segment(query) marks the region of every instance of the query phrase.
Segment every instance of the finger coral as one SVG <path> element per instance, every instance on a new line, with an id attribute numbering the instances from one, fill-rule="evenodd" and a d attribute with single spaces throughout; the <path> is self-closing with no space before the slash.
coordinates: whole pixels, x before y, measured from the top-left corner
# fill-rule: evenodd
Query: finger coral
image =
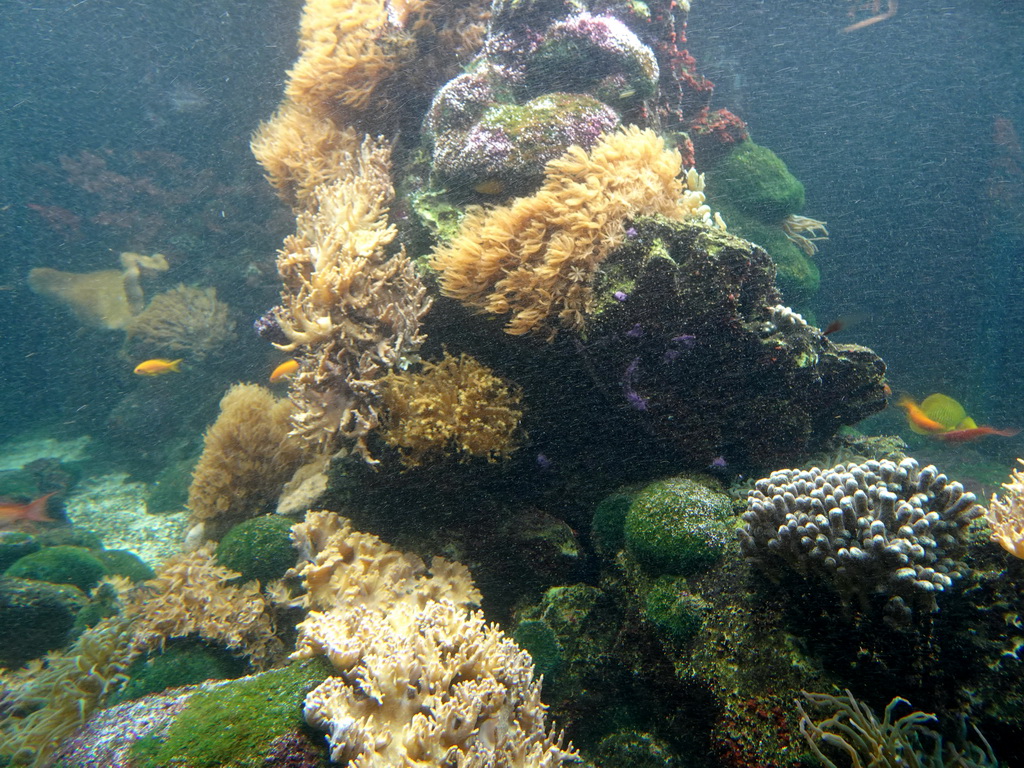
<path id="1" fill-rule="evenodd" d="M 294 431 L 322 451 L 336 450 L 342 440 L 348 441 L 367 461 L 373 462 L 364 439 L 380 424 L 376 404 L 383 375 L 411 361 L 423 339 L 418 327 L 432 301 L 403 248 L 393 255 L 387 251 L 397 232 L 388 221 L 388 206 L 394 194 L 390 178 L 390 146 L 386 141 L 366 138 L 357 152 L 345 155 L 343 179 L 316 188 L 314 206 L 297 217 L 297 233 L 287 238 L 277 260 L 284 285 L 276 321 L 289 342 L 277 346 L 300 358 L 301 368 L 293 381 L 290 394 L 298 409 L 293 417 Z"/>
<path id="2" fill-rule="evenodd" d="M 302 461 L 304 450 L 302 442 L 289 436 L 293 406 L 288 400 L 275 398 L 270 391 L 257 385 L 239 384 L 232 387 L 222 399 L 218 418 L 206 432 L 203 452 L 195 469 L 188 497 L 191 525 L 203 527 L 195 538 L 217 540 L 235 524 L 268 512 L 282 487 Z"/>
<path id="3" fill-rule="evenodd" d="M 440 274 L 442 292 L 470 307 L 495 315 L 512 315 L 504 329 L 513 336 L 539 331 L 553 336 L 559 327 L 580 329 L 592 307 L 592 279 L 601 262 L 623 241 L 626 217 L 655 214 L 678 220 L 693 218 L 711 223 L 710 209 L 704 205 L 703 180 L 694 170 L 683 176 L 680 152 L 666 149 L 663 140 L 652 131 L 631 126 L 604 136 L 589 153 L 576 146 L 546 166 L 544 183 L 536 194 L 518 199 L 509 205 L 469 213 L 454 241 L 435 250 L 431 264 Z"/>
<path id="4" fill-rule="evenodd" d="M 986 519 L 991 530 L 991 540 L 998 543 L 1007 551 L 1019 558 L 1024 559 L 1024 472 L 1016 468 L 1012 473 L 1009 482 L 1002 485 L 1004 499 L 993 493 L 989 508 L 986 513 Z M 1017 460 L 1024 466 L 1024 459 Z"/>
<path id="5" fill-rule="evenodd" d="M 522 414 L 518 407 L 520 395 L 476 360 L 464 354 L 457 359 L 447 353 L 439 363 L 426 363 L 421 373 L 391 373 L 384 379 L 381 399 L 386 416 L 381 435 L 386 442 L 400 452 L 402 464 L 410 468 L 455 453 L 462 461 L 481 456 L 491 462 L 506 458 L 517 448 L 516 437 Z"/>
<path id="6" fill-rule="evenodd" d="M 230 319 L 228 305 L 217 299 L 215 289 L 181 285 L 155 296 L 140 314 L 133 316 L 124 328 L 127 332 L 125 349 L 150 357 L 164 355 L 171 356 L 184 355 L 194 362 L 199 362 L 220 351 L 235 338 L 234 321 Z"/>
<path id="7" fill-rule="evenodd" d="M 346 522 L 328 513 L 310 513 L 305 523 L 296 527 L 296 538 L 311 559 L 299 570 L 310 592 L 308 603 L 316 607 L 300 625 L 295 658 L 328 657 L 337 673 L 307 695 L 304 708 L 307 723 L 328 733 L 332 760 L 357 768 L 381 768 L 398 765 L 526 766 L 554 768 L 576 758 L 576 753 L 545 727 L 545 709 L 529 655 L 466 604 L 480 599 L 464 567 L 435 558 L 429 571 L 417 557 L 398 552 L 371 535 L 353 532 Z"/>
<path id="8" fill-rule="evenodd" d="M 163 648 L 167 640 L 192 636 L 224 647 L 249 659 L 257 667 L 264 666 L 282 647 L 275 635 L 265 599 L 254 581 L 237 587 L 233 582 L 240 574 L 216 563 L 213 558 L 214 544 L 209 542 L 195 551 L 176 556 L 162 565 L 154 578 L 131 590 L 126 599 L 124 616 L 132 620 L 132 656 Z"/>

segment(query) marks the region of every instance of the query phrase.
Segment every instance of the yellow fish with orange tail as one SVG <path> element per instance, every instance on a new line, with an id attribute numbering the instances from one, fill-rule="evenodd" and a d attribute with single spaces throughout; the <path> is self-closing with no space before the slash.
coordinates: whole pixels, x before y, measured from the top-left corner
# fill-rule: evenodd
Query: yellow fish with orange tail
<path id="1" fill-rule="evenodd" d="M 906 410 L 908 423 L 911 429 L 918 434 L 930 434 L 947 431 L 947 427 L 941 422 L 933 418 L 909 396 L 905 395 L 898 400 L 898 405 Z"/>
<path id="2" fill-rule="evenodd" d="M 926 435 L 946 443 L 961 443 L 970 442 L 991 435 L 1006 437 L 1012 437 L 1018 434 L 1021 430 L 1012 428 L 1001 429 L 989 426 L 979 426 L 958 401 L 942 393 L 935 393 L 925 398 L 919 406 L 908 396 L 902 397 L 898 404 L 907 410 L 908 426 L 916 433 Z"/>
<path id="3" fill-rule="evenodd" d="M 157 358 L 144 361 L 140 363 L 134 368 L 133 373 L 137 375 L 148 376 L 152 377 L 164 375 L 170 373 L 176 373 L 181 372 L 180 364 L 182 363 L 183 359 L 170 360 Z"/>
<path id="4" fill-rule="evenodd" d="M 300 366 L 297 360 L 291 359 L 280 364 L 273 370 L 269 377 L 269 383 L 275 383 L 290 378 L 298 371 Z"/>

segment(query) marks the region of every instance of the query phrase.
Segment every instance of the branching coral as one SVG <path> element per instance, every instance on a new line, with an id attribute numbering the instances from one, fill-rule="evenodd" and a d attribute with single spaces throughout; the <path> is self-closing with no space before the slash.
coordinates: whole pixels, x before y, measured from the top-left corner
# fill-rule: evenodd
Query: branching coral
<path id="1" fill-rule="evenodd" d="M 998 768 L 999 763 L 985 738 L 975 729 L 984 747 L 968 742 L 962 738 L 960 747 L 943 741 L 941 735 L 924 726 L 936 719 L 934 715 L 915 710 L 899 718 L 895 718 L 895 710 L 901 705 L 910 705 L 904 698 L 894 698 L 886 708 L 881 722 L 870 708 L 847 691 L 844 697 L 815 693 L 803 693 L 810 703 L 819 707 L 829 707 L 834 714 L 818 722 L 813 721 L 798 701 L 797 706 L 801 715 L 799 730 L 815 755 L 827 768 L 839 768 L 824 752 L 822 746 L 834 756 L 843 755 L 847 760 L 840 761 L 854 768 Z"/>
<path id="2" fill-rule="evenodd" d="M 464 354 L 458 359 L 446 353 L 440 363 L 426 363 L 421 373 L 391 373 L 384 379 L 381 399 L 386 416 L 381 435 L 388 444 L 399 450 L 403 464 L 410 467 L 451 454 L 458 454 L 461 460 L 480 456 L 492 462 L 508 457 L 516 448 L 516 434 L 522 415 L 518 406 L 520 395 L 476 360 Z"/>
<path id="3" fill-rule="evenodd" d="M 162 648 L 167 640 L 192 636 L 221 645 L 237 654 L 247 656 L 257 667 L 265 665 L 282 647 L 275 635 L 267 604 L 255 582 L 237 586 L 232 583 L 240 574 L 215 563 L 213 559 L 214 544 L 207 543 L 195 551 L 172 558 L 162 565 L 154 578 L 133 589 L 127 596 L 124 615 L 132 621 L 132 656 Z"/>
<path id="4" fill-rule="evenodd" d="M 991 530 L 991 539 L 1016 557 L 1024 559 L 1024 472 L 1016 468 L 1012 473 L 1009 482 L 1002 485 L 1005 499 L 1001 499 L 994 493 L 985 516 Z M 1024 459 L 1017 460 L 1024 466 Z"/>
<path id="5" fill-rule="evenodd" d="M 196 539 L 218 539 L 234 524 L 264 513 L 303 459 L 304 445 L 288 435 L 293 407 L 289 401 L 276 399 L 268 390 L 257 385 L 241 384 L 232 387 L 220 402 L 220 415 L 205 435 L 203 452 L 194 472 L 188 500 L 192 526 L 202 525 L 201 530 L 192 536 Z"/>
<path id="6" fill-rule="evenodd" d="M 692 170 L 681 179 L 681 157 L 677 150 L 668 150 L 656 133 L 632 126 L 604 136 L 589 154 L 576 146 L 546 166 L 544 183 L 537 193 L 508 205 L 469 213 L 456 239 L 435 251 L 431 265 L 441 273 L 442 292 L 471 307 L 497 315 L 511 314 L 505 330 L 514 335 L 536 332 L 556 333 L 558 326 L 579 329 L 592 306 L 592 279 L 601 262 L 622 241 L 627 217 L 656 214 L 679 220 L 694 218 L 711 223 L 710 209 L 704 204 L 702 177 Z"/>
<path id="7" fill-rule="evenodd" d="M 322 450 L 333 450 L 341 437 L 351 442 L 365 459 L 372 461 L 364 439 L 379 423 L 376 403 L 383 376 L 412 360 L 423 339 L 419 332 L 420 321 L 432 302 L 404 249 L 391 256 L 387 250 L 397 232 L 387 221 L 388 205 L 394 194 L 390 179 L 390 147 L 386 142 L 367 138 L 356 153 L 344 155 L 345 178 L 317 188 L 313 208 L 297 216 L 297 233 L 287 238 L 277 260 L 284 285 L 277 321 L 288 342 L 279 346 L 300 356 L 303 365 L 292 383 L 291 397 L 298 407 L 293 419 L 295 432 Z"/>
<path id="8" fill-rule="evenodd" d="M 141 313 L 132 317 L 125 327 L 126 333 L 125 350 L 137 350 L 150 356 L 165 354 L 172 356 L 182 354 L 194 362 L 199 362 L 220 351 L 235 338 L 235 324 L 230 318 L 228 305 L 218 300 L 214 288 L 202 289 L 190 286 L 180 285 L 175 288 L 155 296 Z"/>
<path id="9" fill-rule="evenodd" d="M 0 676 L 0 761 L 7 757 L 12 764 L 37 768 L 48 764 L 50 756 L 60 743 L 79 727 L 125 679 L 124 673 L 130 657 L 130 638 L 127 621 L 121 618 L 108 619 L 85 631 L 67 652 L 55 652 L 19 671 Z"/>
<path id="10" fill-rule="evenodd" d="M 973 493 L 965 493 L 960 483 L 952 483 L 933 466 L 921 468 L 914 459 L 906 459 L 898 465 L 890 461 L 869 461 L 862 465 L 839 465 L 829 470 L 781 470 L 757 482 L 749 496 L 744 528 L 739 531 L 743 551 L 754 563 L 769 573 L 777 572 L 780 566 L 831 585 L 845 602 L 855 595 L 864 605 L 871 594 L 886 595 L 888 618 L 902 622 L 910 618 L 913 605 L 928 611 L 936 610 L 936 595 L 947 589 L 968 570 L 963 560 L 968 524 L 982 513 Z"/>
<path id="11" fill-rule="evenodd" d="M 326 513 L 310 513 L 305 523 L 294 527 L 297 541 L 310 559 L 300 570 L 308 590 L 307 603 L 315 608 L 300 625 L 295 658 L 327 656 L 337 673 L 306 696 L 304 711 L 308 723 L 329 733 L 332 759 L 356 768 L 383 768 L 396 765 L 522 766 L 554 768 L 577 756 L 545 727 L 545 711 L 530 656 L 466 605 L 480 599 L 465 568 L 436 557 L 429 572 L 418 558 L 395 551 L 374 536 L 353 532 L 345 521 Z"/>

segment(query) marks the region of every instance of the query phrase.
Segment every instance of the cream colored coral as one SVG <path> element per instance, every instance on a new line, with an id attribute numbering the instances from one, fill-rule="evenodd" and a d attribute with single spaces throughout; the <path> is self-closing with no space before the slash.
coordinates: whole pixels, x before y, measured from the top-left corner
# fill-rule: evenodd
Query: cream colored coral
<path id="1" fill-rule="evenodd" d="M 347 522 L 327 513 L 310 513 L 305 523 L 294 528 L 296 541 L 310 559 L 300 570 L 308 589 L 307 603 L 315 608 L 300 625 L 295 658 L 325 655 L 338 673 L 307 695 L 304 707 L 306 721 L 329 734 L 332 759 L 356 768 L 384 768 L 399 765 L 518 766 L 555 767 L 575 758 L 575 752 L 545 727 L 545 709 L 529 655 L 466 604 L 480 599 L 464 567 L 436 558 L 429 574 L 420 559 L 395 551 L 372 536 L 352 531 Z"/>
<path id="2" fill-rule="evenodd" d="M 539 331 L 553 336 L 559 326 L 581 330 L 592 304 L 592 279 L 601 262 L 623 240 L 626 217 L 659 214 L 678 220 L 696 219 L 710 226 L 722 224 L 704 202 L 703 177 L 692 169 L 683 175 L 681 153 L 666 148 L 662 139 L 652 131 L 630 126 L 603 136 L 589 153 L 575 145 L 545 167 L 545 180 L 539 192 L 506 205 L 467 214 L 454 241 L 435 250 L 431 265 L 441 273 L 442 292 L 471 307 L 496 315 L 510 315 L 505 332 L 516 335 Z"/>
<path id="3" fill-rule="evenodd" d="M 998 543 L 1006 550 L 1015 556 L 1024 559 L 1024 473 L 1019 468 L 1012 472 L 1009 482 L 1002 485 L 1004 498 L 1000 499 L 998 495 L 993 494 L 989 508 L 985 514 L 991 530 L 991 540 Z M 1017 460 L 1024 466 L 1024 459 Z"/>
<path id="4" fill-rule="evenodd" d="M 193 636 L 218 644 L 240 655 L 247 656 L 257 667 L 266 665 L 282 648 L 275 635 L 267 604 L 255 582 L 242 585 L 232 584 L 239 574 L 216 563 L 213 557 L 214 543 L 207 543 L 195 551 L 172 558 L 162 565 L 154 578 L 136 587 L 128 594 L 123 614 L 134 621 L 132 629 L 132 654 L 136 655 L 162 648 L 169 639 Z"/>
<path id="5" fill-rule="evenodd" d="M 230 318 L 228 305 L 217 299 L 215 288 L 179 285 L 173 289 L 156 295 L 140 313 L 131 318 L 125 327 L 127 334 L 124 350 L 137 355 L 157 356 L 162 355 L 184 355 L 192 362 L 199 362 L 220 351 L 235 338 L 235 323 Z"/>

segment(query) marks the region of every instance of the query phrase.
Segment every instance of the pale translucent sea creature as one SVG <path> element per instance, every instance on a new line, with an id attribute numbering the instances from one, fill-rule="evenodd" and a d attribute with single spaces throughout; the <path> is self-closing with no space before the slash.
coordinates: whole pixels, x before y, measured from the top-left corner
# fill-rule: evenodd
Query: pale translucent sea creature
<path id="1" fill-rule="evenodd" d="M 783 220 L 781 225 L 786 237 L 799 247 L 808 257 L 812 257 L 816 254 L 818 249 L 816 242 L 828 239 L 829 235 L 825 222 L 799 215 L 790 215 Z"/>

